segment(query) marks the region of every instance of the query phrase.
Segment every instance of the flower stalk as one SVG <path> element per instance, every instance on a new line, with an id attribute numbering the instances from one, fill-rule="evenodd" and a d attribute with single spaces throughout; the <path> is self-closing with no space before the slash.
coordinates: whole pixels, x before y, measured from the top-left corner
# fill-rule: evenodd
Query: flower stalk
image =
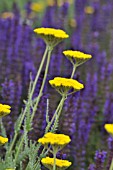
<path id="1" fill-rule="evenodd" d="M 32 88 L 30 94 L 30 95 L 27 102 L 24 110 L 22 116 L 20 120 L 19 127 L 20 128 L 22 124 L 26 114 L 28 110 L 28 108 L 31 102 L 33 95 L 33 94 L 35 90 L 36 85 L 38 80 L 43 66 L 47 55 L 48 50 L 48 46 L 47 45 L 44 53 L 44 54 L 42 58 L 42 60 L 39 67 L 37 74 L 33 83 Z M 18 132 L 16 131 L 14 135 L 13 139 L 8 152 L 10 156 L 10 154 L 15 144 L 19 131 Z"/>

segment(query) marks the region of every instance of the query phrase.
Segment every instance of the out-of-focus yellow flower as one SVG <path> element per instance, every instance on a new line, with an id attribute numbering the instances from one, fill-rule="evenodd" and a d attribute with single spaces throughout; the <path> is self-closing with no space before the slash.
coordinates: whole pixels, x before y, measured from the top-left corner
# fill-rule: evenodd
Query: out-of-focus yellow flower
<path id="1" fill-rule="evenodd" d="M 1 18 L 5 19 L 9 18 L 13 19 L 11 18 L 14 18 L 14 14 L 11 12 L 4 12 L 1 14 Z"/>
<path id="2" fill-rule="evenodd" d="M 105 124 L 104 127 L 106 130 L 106 131 L 112 135 L 113 135 L 113 124 Z"/>
<path id="3" fill-rule="evenodd" d="M 49 132 L 48 133 L 44 135 L 45 136 L 39 139 L 38 138 L 38 142 L 43 144 L 44 145 L 49 145 L 47 144 L 58 146 L 58 147 L 61 146 L 62 147 L 69 143 L 71 140 L 69 136 L 62 134 L 56 134 Z"/>
<path id="4" fill-rule="evenodd" d="M 43 28 L 38 28 L 34 29 L 34 32 L 38 34 L 39 36 L 43 38 L 47 45 L 48 44 L 49 46 L 53 46 L 54 47 L 55 46 L 64 39 L 68 38 L 69 36 L 66 32 L 60 29 L 49 28 L 45 28 L 41 27 Z"/>
<path id="5" fill-rule="evenodd" d="M 49 81 L 49 82 L 51 85 L 53 87 L 61 94 L 67 93 L 69 90 L 74 89 L 74 92 L 81 90 L 83 87 L 84 89 L 84 85 L 80 83 L 76 80 L 68 78 L 56 77 L 54 79 Z"/>
<path id="6" fill-rule="evenodd" d="M 0 136 L 0 145 L 2 145 L 8 142 L 8 138 L 7 138 Z"/>
<path id="7" fill-rule="evenodd" d="M 68 168 L 72 163 L 67 160 L 56 159 L 56 170 L 64 170 Z M 54 158 L 46 157 L 47 158 L 43 158 L 41 161 L 44 166 L 50 169 L 52 169 L 54 164 Z"/>
<path id="8" fill-rule="evenodd" d="M 63 51 L 63 53 L 67 58 L 68 59 L 74 64 L 77 63 L 75 64 L 79 65 L 83 63 L 92 58 L 93 57 L 89 54 L 86 54 L 82 52 L 78 51 L 66 50 L 67 51 Z"/>
<path id="9" fill-rule="evenodd" d="M 12 168 L 7 168 L 9 169 L 4 169 L 7 170 L 16 170 Z"/>
<path id="10" fill-rule="evenodd" d="M 37 12 L 41 12 L 42 11 L 44 7 L 41 3 L 33 2 L 32 2 L 30 7 L 32 11 Z"/>
<path id="11" fill-rule="evenodd" d="M 72 19 L 69 20 L 69 25 L 74 28 L 76 28 L 77 24 L 76 20 L 72 18 Z"/>
<path id="12" fill-rule="evenodd" d="M 54 6 L 55 5 L 55 1 L 53 0 L 47 0 L 47 5 L 50 6 Z"/>
<path id="13" fill-rule="evenodd" d="M 84 8 L 84 12 L 87 14 L 93 14 L 94 12 L 94 8 L 91 6 L 87 6 Z"/>
<path id="14" fill-rule="evenodd" d="M 0 104 L 0 118 L 4 116 L 5 116 L 11 112 L 11 110 L 10 109 L 12 108 L 8 105 L 4 104 Z"/>

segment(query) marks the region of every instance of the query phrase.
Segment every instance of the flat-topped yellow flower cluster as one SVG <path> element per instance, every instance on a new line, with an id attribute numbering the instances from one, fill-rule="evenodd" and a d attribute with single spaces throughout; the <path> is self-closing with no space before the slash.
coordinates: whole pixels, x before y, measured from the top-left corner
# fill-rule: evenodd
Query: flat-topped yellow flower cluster
<path id="1" fill-rule="evenodd" d="M 67 57 L 75 58 L 76 59 L 80 59 L 87 60 L 93 57 L 89 54 L 86 54 L 82 52 L 79 51 L 67 50 L 62 52 L 64 53 L 63 54 Z"/>
<path id="2" fill-rule="evenodd" d="M 8 138 L 7 138 L 0 136 L 0 145 L 2 145 L 8 142 Z"/>
<path id="3" fill-rule="evenodd" d="M 40 143 L 42 143 L 42 145 L 48 145 L 46 144 L 55 145 L 62 146 L 68 144 L 71 140 L 69 136 L 62 134 L 56 134 L 49 132 L 48 133 L 44 135 L 45 136 L 41 138 L 37 141 Z"/>
<path id="4" fill-rule="evenodd" d="M 70 90 L 72 88 L 75 90 L 73 91 L 77 91 L 85 87 L 84 86 L 84 85 L 80 83 L 76 80 L 72 79 L 59 77 L 55 77 L 54 79 L 49 81 L 49 82 L 51 85 L 52 86 L 55 88 L 59 87 L 63 88 L 67 88 L 65 89 Z"/>
<path id="5" fill-rule="evenodd" d="M 60 170 L 63 169 L 65 169 L 69 167 L 72 163 L 67 160 L 56 159 L 56 170 L 58 169 L 59 170 L 60 167 Z M 45 157 L 47 158 L 43 158 L 41 161 L 43 165 L 44 164 L 46 167 L 51 166 L 52 169 L 54 163 L 54 159 L 49 157 Z"/>
<path id="6" fill-rule="evenodd" d="M 12 111 L 10 109 L 12 108 L 8 105 L 4 104 L 0 104 L 0 118 L 10 113 Z"/>
<path id="7" fill-rule="evenodd" d="M 53 48 L 54 47 L 64 39 L 68 38 L 69 36 L 70 35 L 66 34 L 66 32 L 60 29 L 49 28 L 45 28 L 41 27 L 43 28 L 38 28 L 34 29 L 34 32 L 38 34 L 41 38 L 43 38 L 45 42 L 48 46 Z"/>
<path id="8" fill-rule="evenodd" d="M 104 127 L 106 130 L 106 131 L 112 135 L 113 135 L 113 124 L 105 124 Z"/>
<path id="9" fill-rule="evenodd" d="M 33 30 L 35 31 L 34 32 L 40 35 L 46 35 L 44 36 L 49 35 L 57 38 L 61 38 L 64 39 L 69 37 L 68 33 L 67 35 L 66 32 L 60 29 L 48 28 L 37 28 Z"/>

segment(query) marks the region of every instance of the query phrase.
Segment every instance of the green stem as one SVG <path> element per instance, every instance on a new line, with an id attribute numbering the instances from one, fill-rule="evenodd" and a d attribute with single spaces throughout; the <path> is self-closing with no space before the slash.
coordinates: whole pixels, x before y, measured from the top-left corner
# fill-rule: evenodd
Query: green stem
<path id="1" fill-rule="evenodd" d="M 109 170 L 113 170 L 113 158 L 111 164 L 111 165 Z"/>
<path id="2" fill-rule="evenodd" d="M 18 133 L 15 133 L 14 137 L 13 138 L 12 142 L 9 149 L 8 153 L 10 156 L 10 153 L 12 150 L 16 140 L 18 135 Z"/>
<path id="3" fill-rule="evenodd" d="M 41 98 L 44 87 L 45 84 L 48 71 L 50 60 L 52 49 L 49 49 L 47 61 L 46 65 L 45 72 L 42 84 L 40 90 L 39 94 L 34 107 L 33 110 L 33 111 L 31 118 L 31 122 L 33 119 L 38 106 L 40 99 Z"/>
<path id="4" fill-rule="evenodd" d="M 32 89 L 30 95 L 31 100 L 33 95 L 33 94 L 38 80 L 43 66 L 44 64 L 44 60 L 45 62 L 46 57 L 49 47 L 47 45 L 42 59 L 42 60 L 39 68 L 36 76 L 34 81 Z"/>
<path id="5" fill-rule="evenodd" d="M 36 111 L 37 109 L 38 104 L 42 95 L 42 93 L 45 83 L 48 71 L 50 61 L 51 51 L 53 50 L 49 50 L 48 55 L 46 66 L 45 72 L 42 84 L 39 94 L 37 100 L 33 109 L 33 112 L 31 118 L 31 123 L 33 119 Z M 33 84 L 32 91 L 30 97 L 31 100 L 36 86 L 36 84 L 38 80 L 39 75 L 38 77 L 37 75 Z M 23 136 L 19 145 L 19 149 L 17 151 L 15 159 L 16 161 L 19 153 L 20 148 L 21 149 L 22 144 L 24 140 L 24 136 Z M 39 74 L 39 70 L 37 74 L 38 76 Z M 48 49 L 47 47 L 46 49 Z M 44 61 L 43 59 L 42 61 Z"/>
<path id="6" fill-rule="evenodd" d="M 53 153 L 54 159 L 53 170 L 56 170 L 56 153 Z"/>
<path id="7" fill-rule="evenodd" d="M 77 66 L 76 64 L 73 64 L 73 68 L 71 76 L 71 80 L 73 78 L 76 70 Z"/>
<path id="8" fill-rule="evenodd" d="M 48 50 L 48 46 L 47 45 L 43 56 L 42 59 L 40 66 L 34 81 L 30 95 L 28 101 L 26 105 L 23 113 L 20 121 L 19 126 L 21 127 L 23 121 L 26 113 L 27 111 L 27 109 L 32 98 L 36 85 L 37 82 L 39 78 L 39 76 L 41 72 L 42 68 L 44 64 L 44 60 L 45 61 Z M 12 150 L 16 141 L 18 134 L 18 132 L 16 132 L 13 138 L 13 140 L 10 146 L 8 154 L 9 152 L 9 155 Z"/>
<path id="9" fill-rule="evenodd" d="M 24 134 L 21 139 L 20 143 L 15 156 L 15 162 L 16 162 L 21 149 L 24 139 Z"/>
<path id="10" fill-rule="evenodd" d="M 55 118 L 60 108 L 62 103 L 63 97 L 62 98 L 59 103 L 59 105 L 58 105 L 56 110 L 50 122 L 47 126 L 46 128 L 46 132 L 45 132 L 46 134 L 49 130 L 49 129 L 54 121 Z"/>
<path id="11" fill-rule="evenodd" d="M 61 114 L 64 103 L 64 102 L 66 98 L 65 94 L 63 97 L 62 95 L 62 98 L 59 111 L 58 112 L 55 117 L 56 118 L 54 122 L 54 124 L 52 128 L 52 132 L 54 132 L 57 126 L 58 121 Z"/>

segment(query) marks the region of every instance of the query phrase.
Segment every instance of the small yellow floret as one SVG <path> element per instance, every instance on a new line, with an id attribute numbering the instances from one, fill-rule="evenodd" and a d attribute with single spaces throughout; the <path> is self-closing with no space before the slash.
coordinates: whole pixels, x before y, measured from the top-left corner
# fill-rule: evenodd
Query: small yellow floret
<path id="1" fill-rule="evenodd" d="M 67 160 L 56 159 L 56 167 L 59 168 L 65 168 L 69 167 L 72 163 Z M 54 159 L 49 157 L 45 157 L 47 158 L 44 158 L 40 161 L 45 165 L 51 165 L 53 168 L 54 163 Z"/>
<path id="2" fill-rule="evenodd" d="M 104 127 L 108 133 L 112 134 L 113 136 L 113 124 L 105 124 Z"/>
<path id="3" fill-rule="evenodd" d="M 48 133 L 43 136 L 45 137 L 40 138 L 38 141 L 38 142 L 43 144 L 44 145 L 51 144 L 52 145 L 56 145 L 63 146 L 69 143 L 71 140 L 69 136 L 62 134 L 56 134 L 49 132 Z"/>
<path id="4" fill-rule="evenodd" d="M 2 104 L 0 104 L 0 117 L 2 117 L 10 113 L 12 111 L 10 109 L 12 108 L 8 105 Z"/>
<path id="5" fill-rule="evenodd" d="M 7 138 L 0 136 L 0 145 L 2 145 L 8 142 L 8 138 Z"/>

